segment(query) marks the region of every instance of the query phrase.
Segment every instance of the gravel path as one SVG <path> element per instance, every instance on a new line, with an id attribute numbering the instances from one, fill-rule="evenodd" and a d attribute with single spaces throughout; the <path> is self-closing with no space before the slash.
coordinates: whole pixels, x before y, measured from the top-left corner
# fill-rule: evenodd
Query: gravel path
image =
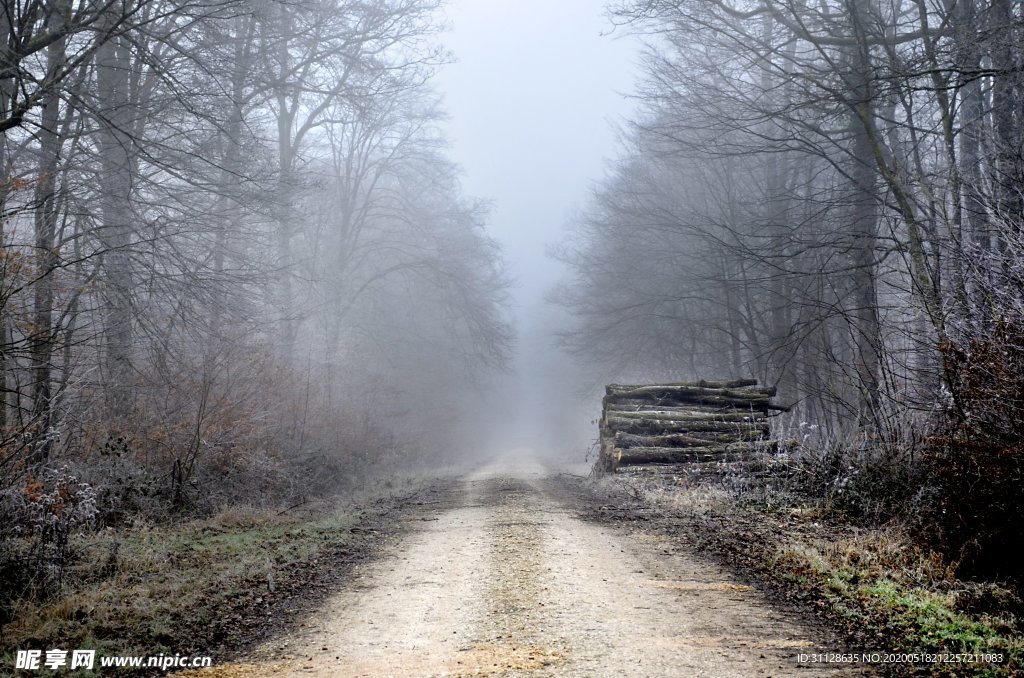
<path id="1" fill-rule="evenodd" d="M 796 653 L 815 651 L 816 634 L 797 619 L 772 607 L 761 595 L 716 566 L 668 549 L 654 537 L 633 536 L 577 518 L 570 496 L 542 466 L 496 464 L 466 477 L 459 487 L 411 518 L 418 523 L 381 558 L 357 568 L 350 585 L 333 597 L 293 632 L 261 647 L 251 662 L 222 666 L 198 674 L 219 677 L 278 675 L 331 676 L 529 675 L 534 676 L 736 676 L 835 675 L 840 671 L 798 664 Z"/>

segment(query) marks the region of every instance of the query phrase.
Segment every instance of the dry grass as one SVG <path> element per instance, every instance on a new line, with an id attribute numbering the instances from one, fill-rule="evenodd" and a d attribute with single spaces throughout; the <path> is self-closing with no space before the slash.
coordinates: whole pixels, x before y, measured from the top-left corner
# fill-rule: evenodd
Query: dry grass
<path id="1" fill-rule="evenodd" d="M 177 651 L 192 645 L 180 623 L 188 615 L 200 623 L 212 623 L 231 597 L 247 594 L 256 582 L 275 576 L 286 577 L 289 566 L 310 561 L 327 548 L 347 543 L 348 528 L 356 523 L 349 513 L 337 513 L 312 522 L 235 509 L 209 519 L 173 528 L 138 526 L 130 530 L 109 530 L 77 539 L 77 558 L 62 596 L 49 602 L 19 601 L 14 621 L 4 629 L 3 644 L 7 649 L 53 643 L 76 647 L 129 651 L 135 649 L 149 653 L 166 650 Z"/>
<path id="2" fill-rule="evenodd" d="M 229 508 L 212 517 L 174 526 L 159 526 L 140 522 L 125 528 L 74 537 L 74 562 L 60 594 L 47 601 L 17 600 L 13 621 L 0 629 L 0 666 L 11 666 L 15 649 L 81 648 L 98 650 L 98 654 L 225 653 L 266 632 L 267 622 L 283 616 L 274 611 L 317 585 L 317 577 L 329 577 L 380 539 L 376 531 L 359 528 L 376 527 L 389 510 L 415 493 L 425 482 L 404 482 L 398 497 L 390 486 L 367 490 L 360 501 L 337 508 L 304 506 L 283 514 L 240 507 Z"/>
<path id="3" fill-rule="evenodd" d="M 876 647 L 859 649 L 946 652 L 1001 652 L 1008 660 L 1003 664 L 960 667 L 961 675 L 1015 675 L 1024 670 L 1024 635 L 1021 600 L 1016 592 L 1000 584 L 959 581 L 954 575 L 956 567 L 931 551 L 918 547 L 903 525 L 891 524 L 876 528 L 858 527 L 836 521 L 835 514 L 813 505 L 777 507 L 740 502 L 726 483 L 667 482 L 663 479 L 615 479 L 615 483 L 631 497 L 669 519 L 666 523 L 678 531 L 680 522 L 696 534 L 685 537 L 704 550 L 721 553 L 732 564 L 751 569 L 768 582 L 783 581 L 797 599 L 816 606 L 864 642 L 874 642 Z"/>

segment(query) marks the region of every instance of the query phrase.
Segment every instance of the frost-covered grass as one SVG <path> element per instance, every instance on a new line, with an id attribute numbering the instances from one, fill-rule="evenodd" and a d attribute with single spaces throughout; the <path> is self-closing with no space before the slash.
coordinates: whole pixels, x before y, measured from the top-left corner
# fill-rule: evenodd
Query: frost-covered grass
<path id="1" fill-rule="evenodd" d="M 3 630 L 4 666 L 15 649 L 96 649 L 102 654 L 150 654 L 198 651 L 196 632 L 234 614 L 239 598 L 259 598 L 276 577 L 275 587 L 285 584 L 293 566 L 306 564 L 328 551 L 349 544 L 356 519 L 350 512 L 337 512 L 314 520 L 288 519 L 270 514 L 235 510 L 178 527 L 143 527 L 128 531 L 106 531 L 79 540 L 76 545 L 77 559 L 62 595 L 47 602 L 20 601 L 14 621 Z M 207 642 L 218 642 L 216 637 L 207 637 Z"/>
<path id="2" fill-rule="evenodd" d="M 812 604 L 865 645 L 857 651 L 891 651 L 916 653 L 986 653 L 1004 656 L 1001 664 L 983 663 L 931 667 L 917 666 L 917 670 L 948 676 L 954 667 L 956 675 L 1019 675 L 1024 672 L 1024 610 L 1019 591 L 998 582 L 969 582 L 956 579 L 953 567 L 936 554 L 917 545 L 904 525 L 897 522 L 870 528 L 844 523 L 835 512 L 814 504 L 796 505 L 791 501 L 741 501 L 729 480 L 698 482 L 646 478 L 611 480 L 631 497 L 663 514 L 676 535 L 753 573 L 768 584 L 780 586 L 786 596 Z M 906 665 L 895 670 L 911 672 L 915 668 Z"/>
<path id="3" fill-rule="evenodd" d="M 402 490 L 394 490 L 395 480 L 365 493 L 359 502 L 321 508 L 314 514 L 296 515 L 235 507 L 208 518 L 177 525 L 138 525 L 77 536 L 73 542 L 73 563 L 60 594 L 44 601 L 21 599 L 16 605 L 14 620 L 3 628 L 0 637 L 0 666 L 12 667 L 17 649 L 96 649 L 98 655 L 214 654 L 217 650 L 226 651 L 260 637 L 267 623 L 280 620 L 280 606 L 366 552 L 377 539 L 384 515 L 425 483 L 401 480 Z"/>

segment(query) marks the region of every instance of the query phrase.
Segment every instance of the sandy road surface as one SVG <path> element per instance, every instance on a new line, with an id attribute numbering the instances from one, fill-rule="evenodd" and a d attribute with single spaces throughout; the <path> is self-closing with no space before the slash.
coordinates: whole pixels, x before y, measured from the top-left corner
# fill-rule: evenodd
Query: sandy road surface
<path id="1" fill-rule="evenodd" d="M 586 522 L 575 516 L 570 496 L 543 468 L 495 465 L 466 477 L 458 488 L 435 498 L 413 526 L 383 557 L 356 569 L 351 585 L 331 598 L 295 631 L 260 648 L 251 662 L 222 666 L 201 675 L 230 676 L 294 675 L 324 676 L 534 675 L 540 676 L 754 676 L 817 675 L 820 670 L 798 665 L 795 654 L 814 650 L 814 633 L 793 617 L 773 609 L 763 597 L 716 566 L 670 550 L 657 541 Z"/>

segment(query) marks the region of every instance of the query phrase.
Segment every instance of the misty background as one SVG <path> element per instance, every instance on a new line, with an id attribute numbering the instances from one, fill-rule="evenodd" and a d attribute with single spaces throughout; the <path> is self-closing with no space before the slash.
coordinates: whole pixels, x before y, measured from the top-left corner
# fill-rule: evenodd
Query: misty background
<path id="1" fill-rule="evenodd" d="M 1015 1 L 744 0 L 558 0 L 6 0 L 0 18 L 0 516 L 0 624 L 28 593 L 41 599 L 61 590 L 71 536 L 86 531 L 185 521 L 233 507 L 284 511 L 509 453 L 579 463 L 595 438 L 601 386 L 712 379 L 757 381 L 784 412 L 771 421 L 773 463 L 806 492 L 875 522 L 902 515 L 935 523 L 936 547 L 966 570 L 1008 572 L 1024 503 L 1024 108 L 1024 3 Z M 654 432 L 615 439 L 620 449 L 705 447 L 688 434 L 692 413 L 664 402 L 657 388 L 618 406 L 667 405 Z M 721 405 L 736 394 L 710 394 Z"/>
<path id="2" fill-rule="evenodd" d="M 599 396 L 580 369 L 556 344 L 556 331 L 567 329 L 564 309 L 550 302 L 551 291 L 567 276 L 565 267 L 549 255 L 548 249 L 566 237 L 566 224 L 587 200 L 587 195 L 617 152 L 618 129 L 635 105 L 628 96 L 634 86 L 639 46 L 636 36 L 614 30 L 601 1 L 565 0 L 554 4 L 540 0 L 454 0 L 445 9 L 450 26 L 442 39 L 456 61 L 441 69 L 436 81 L 447 111 L 452 158 L 462 167 L 465 192 L 493 201 L 488 230 L 501 244 L 513 281 L 511 306 L 518 340 L 510 373 L 493 378 L 481 416 L 490 432 L 485 452 L 498 454 L 518 448 L 579 462 L 596 433 L 592 420 L 598 416 Z"/>
<path id="3" fill-rule="evenodd" d="M 914 446 L 950 429 L 997 452 L 1018 437 L 1018 348 L 1022 354 L 1023 184 L 1019 2 L 973 0 L 947 4 L 829 1 L 816 8 L 762 0 L 743 13 L 721 0 L 526 3 L 423 0 L 119 0 L 115 3 L 12 0 L 0 26 L 10 47 L 0 54 L 0 489 L 29 520 L 33 504 L 17 489 L 33 477 L 58 494 L 62 482 L 104 489 L 98 500 L 114 523 L 126 516 L 205 513 L 241 500 L 267 506 L 353 491 L 376 478 L 514 451 L 579 462 L 594 439 L 602 384 L 754 378 L 790 407 L 771 429 L 812 451 L 881 469 L 914 488 L 921 469 Z"/>

